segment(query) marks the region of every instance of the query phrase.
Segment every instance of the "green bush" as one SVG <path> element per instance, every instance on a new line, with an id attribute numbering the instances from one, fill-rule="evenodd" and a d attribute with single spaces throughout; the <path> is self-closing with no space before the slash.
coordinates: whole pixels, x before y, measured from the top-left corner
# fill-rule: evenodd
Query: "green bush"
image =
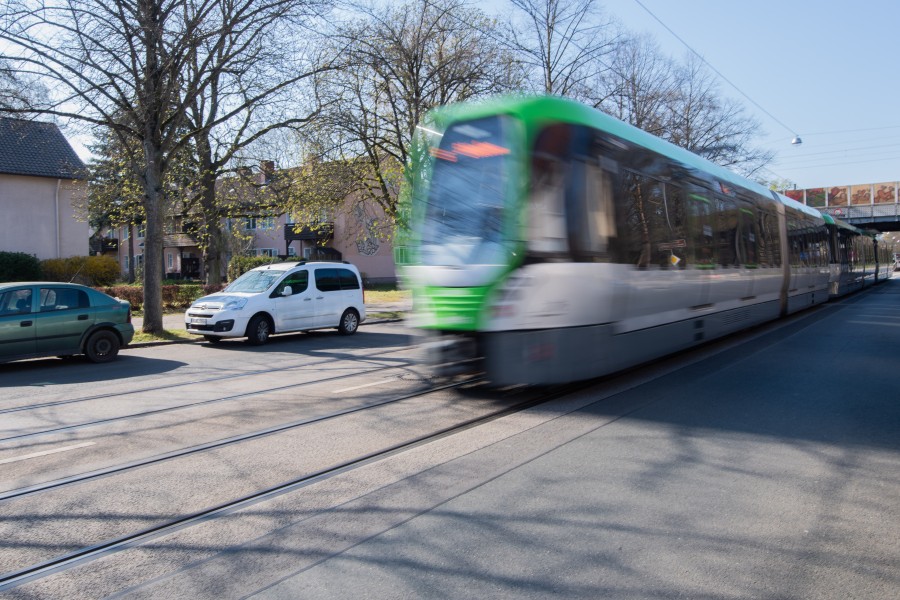
<path id="1" fill-rule="evenodd" d="M 229 263 L 227 269 L 227 278 L 229 282 L 233 281 L 245 272 L 257 267 L 277 262 L 277 258 L 265 256 L 235 256 Z"/>
<path id="2" fill-rule="evenodd" d="M 48 281 L 58 281 L 79 283 L 90 286 L 110 286 L 120 278 L 120 266 L 114 257 L 103 255 L 96 256 L 77 256 L 61 259 L 50 259 L 41 261 L 42 277 Z"/>
<path id="3" fill-rule="evenodd" d="M 0 251 L 0 282 L 27 281 L 35 281 L 41 279 L 41 261 L 32 255 L 20 252 L 10 252 Z"/>

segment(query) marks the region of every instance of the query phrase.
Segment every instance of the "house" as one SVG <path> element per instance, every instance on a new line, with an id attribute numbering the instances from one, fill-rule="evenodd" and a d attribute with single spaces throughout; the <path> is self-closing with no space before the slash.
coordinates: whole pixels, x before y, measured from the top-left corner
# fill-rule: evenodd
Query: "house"
<path id="1" fill-rule="evenodd" d="M 0 117 L 0 210 L 4 216 L 0 223 L 0 251 L 29 253 L 40 259 L 60 258 L 88 255 L 90 230 L 87 221 L 78 208 L 84 204 L 87 186 L 84 180 L 85 166 L 55 124 L 11 118 Z"/>
<path id="2" fill-rule="evenodd" d="M 273 163 L 266 161 L 260 166 L 259 172 L 244 178 L 258 191 L 246 194 L 245 208 L 233 212 L 244 214 L 224 220 L 222 224 L 231 245 L 224 255 L 225 265 L 235 254 L 269 256 L 276 260 L 326 259 L 331 260 L 345 260 L 357 266 L 367 283 L 393 283 L 397 281 L 391 244 L 380 237 L 375 230 L 377 212 L 349 199 L 332 214 L 320 214 L 318 225 L 302 226 L 296 223 L 291 215 L 271 213 L 259 201 L 262 191 L 275 173 Z M 190 232 L 189 224 L 182 222 L 182 217 L 171 217 L 163 238 L 163 268 L 168 278 L 204 279 L 201 250 Z M 129 248 L 134 248 L 134 263 L 139 270 L 142 261 L 144 227 L 135 225 L 132 229 L 135 237 L 130 241 L 128 227 L 108 232 L 103 242 L 103 252 L 115 256 L 122 267 L 123 275 L 127 275 Z M 220 193 L 224 194 L 242 186 L 233 179 L 219 183 Z"/>

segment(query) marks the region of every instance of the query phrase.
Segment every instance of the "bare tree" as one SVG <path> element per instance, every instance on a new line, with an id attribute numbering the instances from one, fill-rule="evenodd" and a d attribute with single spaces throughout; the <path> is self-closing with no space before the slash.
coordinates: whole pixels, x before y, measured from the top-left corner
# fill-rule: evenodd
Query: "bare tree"
<path id="1" fill-rule="evenodd" d="M 32 77 L 24 76 L 9 60 L 0 60 L 0 114 L 11 111 L 37 107 L 47 99 L 47 90 Z"/>
<path id="2" fill-rule="evenodd" d="M 260 142 L 269 134 L 279 129 L 303 127 L 318 114 L 320 103 L 316 93 L 316 78 L 334 67 L 334 60 L 322 51 L 325 28 L 322 17 L 327 7 L 324 3 L 307 0 L 265 27 L 258 27 L 252 32 L 233 32 L 219 39 L 206 41 L 187 64 L 187 71 L 192 78 L 201 78 L 204 70 L 209 71 L 207 86 L 187 106 L 186 123 L 193 132 L 193 148 L 199 179 L 196 192 L 184 208 L 193 215 L 194 233 L 202 250 L 207 283 L 218 283 L 223 264 L 223 254 L 227 244 L 221 227 L 222 219 L 247 214 L 247 205 L 219 201 L 215 183 L 228 172 L 246 174 L 248 157 L 266 148 Z M 257 180 L 268 185 L 276 167 L 270 156 L 258 154 L 251 159 L 259 169 Z M 281 194 L 264 194 L 266 203 Z M 231 57 L 240 55 L 241 65 L 234 65 Z M 312 21 L 319 25 L 316 30 L 309 29 Z"/>
<path id="3" fill-rule="evenodd" d="M 214 87 L 222 71 L 245 69 L 247 52 L 285 17 L 308 13 L 309 1 L 299 0 L 2 0 L 0 39 L 4 43 L 0 60 L 12 60 L 23 67 L 24 74 L 45 80 L 52 94 L 51 103 L 39 112 L 111 129 L 124 142 L 131 139 L 142 148 L 141 170 L 142 204 L 146 220 L 144 276 L 144 332 L 162 331 L 163 224 L 165 216 L 164 176 L 178 150 L 192 142 L 196 132 L 186 127 L 186 111 Z M 274 93 L 296 74 L 269 73 L 276 78 L 269 90 Z M 230 109 L 213 118 L 207 126 L 215 126 L 234 116 Z M 263 90 L 254 100 L 263 101 L 269 95 Z"/>
<path id="4" fill-rule="evenodd" d="M 679 63 L 663 55 L 653 41 L 644 37 L 622 38 L 610 60 L 611 68 L 603 73 L 592 87 L 596 97 L 595 105 L 611 115 L 719 164 L 751 175 L 771 161 L 771 153 L 756 148 L 753 143 L 759 132 L 760 125 L 747 114 L 741 104 L 722 95 L 714 77 L 695 56 L 689 56 L 685 62 Z"/>
<path id="5" fill-rule="evenodd" d="M 602 73 L 591 88 L 593 105 L 618 118 L 657 136 L 666 136 L 670 112 L 670 105 L 678 92 L 674 63 L 661 54 L 654 42 L 647 37 L 628 37 L 620 40 L 610 58 L 610 68 Z"/>
<path id="6" fill-rule="evenodd" d="M 697 58 L 691 55 L 675 73 L 678 87 L 669 104 L 669 120 L 664 138 L 716 163 L 739 171 L 750 177 L 761 168 L 770 163 L 773 157 L 771 152 L 756 148 L 753 143 L 760 130 L 760 124 L 750 116 L 739 102 L 721 95 L 716 79 Z"/>
<path id="7" fill-rule="evenodd" d="M 590 85 L 608 68 L 607 58 L 618 43 L 618 37 L 610 20 L 606 18 L 596 0 L 509 0 L 513 10 L 513 18 L 503 31 L 508 44 L 515 49 L 518 59 L 528 68 L 531 91 L 564 96 L 592 103 L 595 97 Z"/>
<path id="8" fill-rule="evenodd" d="M 325 147 L 326 158 L 342 157 L 361 177 L 356 179 L 365 196 L 377 205 L 391 223 L 396 214 L 398 190 L 403 180 L 403 169 L 410 157 L 410 146 L 416 127 L 431 109 L 441 105 L 519 88 L 521 73 L 508 49 L 492 35 L 497 26 L 479 10 L 470 8 L 461 0 L 427 0 L 405 2 L 377 8 L 361 8 L 365 16 L 341 27 L 340 43 L 346 46 L 342 68 L 330 82 L 329 91 L 334 103 L 321 122 L 330 145 Z"/>

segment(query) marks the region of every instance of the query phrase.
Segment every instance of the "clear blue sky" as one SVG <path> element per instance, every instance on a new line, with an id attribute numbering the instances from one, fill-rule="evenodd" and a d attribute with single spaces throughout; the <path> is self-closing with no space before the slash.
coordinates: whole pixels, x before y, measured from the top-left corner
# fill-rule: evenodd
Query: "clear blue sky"
<path id="1" fill-rule="evenodd" d="M 788 179 L 800 188 L 900 181 L 900 5 L 896 0 L 743 0 L 641 0 L 642 4 L 732 83 L 765 110 L 760 110 L 727 83 L 720 80 L 721 92 L 732 96 L 760 121 L 764 134 L 758 144 L 775 152 L 777 157 L 763 177 Z M 600 0 L 607 13 L 632 32 L 650 34 L 665 53 L 682 60 L 691 52 L 634 0 Z M 472 1 L 488 11 L 505 6 L 504 0 Z M 77 137 L 71 138 L 80 154 L 87 155 Z M 797 147 L 789 143 L 796 133 L 804 142 Z"/>
<path id="2" fill-rule="evenodd" d="M 643 5 L 774 119 L 753 105 L 723 80 L 721 91 L 740 100 L 761 123 L 766 134 L 759 144 L 776 152 L 776 161 L 769 166 L 774 173 L 797 184 L 797 188 L 900 181 L 900 19 L 900 3 L 892 0 L 860 0 L 853 2 L 830 0 L 640 0 Z M 689 51 L 634 0 L 605 0 L 605 9 L 630 31 L 650 34 L 666 53 L 682 59 Z M 792 147 L 791 139 L 796 132 L 804 144 Z"/>

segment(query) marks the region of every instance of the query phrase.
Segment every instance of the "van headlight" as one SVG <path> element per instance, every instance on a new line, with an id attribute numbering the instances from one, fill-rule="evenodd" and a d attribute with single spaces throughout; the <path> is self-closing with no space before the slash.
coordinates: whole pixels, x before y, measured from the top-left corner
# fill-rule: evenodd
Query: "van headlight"
<path id="1" fill-rule="evenodd" d="M 241 310 L 247 303 L 247 298 L 232 298 L 225 302 L 222 307 L 222 310 Z"/>

